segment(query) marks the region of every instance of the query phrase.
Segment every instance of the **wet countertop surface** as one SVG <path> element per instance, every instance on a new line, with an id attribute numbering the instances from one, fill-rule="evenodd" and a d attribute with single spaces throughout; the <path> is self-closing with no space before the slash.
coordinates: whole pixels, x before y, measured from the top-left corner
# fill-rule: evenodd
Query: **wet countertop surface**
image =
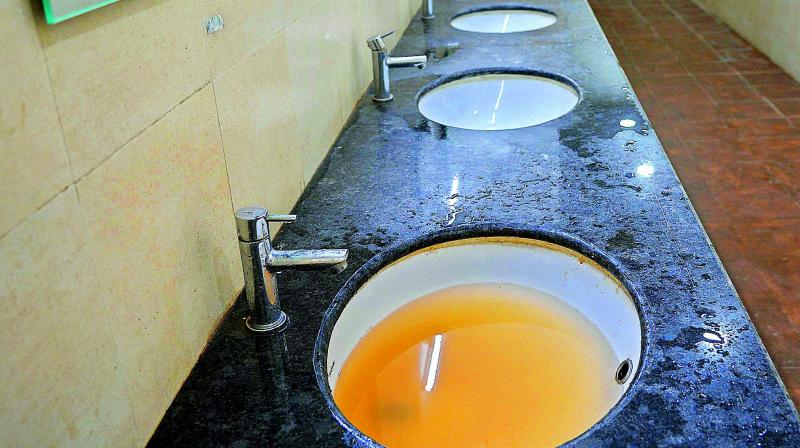
<path id="1" fill-rule="evenodd" d="M 174 401 L 149 444 L 153 446 L 349 446 L 366 444 L 335 421 L 319 388 L 313 367 L 314 346 L 323 316 L 337 292 L 360 267 L 368 272 L 427 241 L 462 235 L 545 233 L 583 241 L 589 254 L 609 260 L 638 297 L 645 338 L 640 374 L 627 394 L 605 419 L 570 444 L 577 446 L 800 446 L 800 421 L 759 338 L 703 230 L 659 142 L 585 0 L 536 1 L 536 5 L 556 13 L 560 21 L 539 31 L 500 35 L 468 33 L 449 28 L 448 19 L 465 8 L 494 2 L 467 0 L 437 0 L 435 21 L 425 23 L 416 16 L 392 54 L 411 55 L 456 44 L 461 48 L 445 59 L 434 59 L 425 70 L 392 69 L 393 102 L 377 105 L 365 94 L 316 177 L 294 209 L 299 222 L 284 226 L 275 241 L 278 248 L 350 248 L 349 268 L 341 274 L 322 272 L 286 272 L 279 277 L 283 306 L 292 321 L 286 330 L 274 336 L 256 336 L 245 330 L 246 303 L 240 299 L 231 310 Z M 416 109 L 416 94 L 438 78 L 463 71 L 489 67 L 539 70 L 563 75 L 578 84 L 582 99 L 571 113 L 538 126 L 508 131 L 473 131 L 442 127 L 425 119 Z M 635 127 L 620 127 L 620 120 L 635 120 Z"/>

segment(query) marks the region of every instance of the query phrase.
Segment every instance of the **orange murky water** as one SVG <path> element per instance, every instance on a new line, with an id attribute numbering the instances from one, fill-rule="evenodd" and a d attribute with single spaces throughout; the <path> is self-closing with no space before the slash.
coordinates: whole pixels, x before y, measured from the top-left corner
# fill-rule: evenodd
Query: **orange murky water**
<path id="1" fill-rule="evenodd" d="M 355 348 L 346 361 L 334 389 L 334 399 L 348 420 L 366 434 L 388 447 L 530 447 L 553 446 L 578 436 L 603 416 L 620 397 L 622 389 L 613 379 L 617 361 L 607 341 L 591 323 L 574 309 L 548 294 L 535 290 L 506 284 L 482 283 L 446 288 L 406 304 L 375 326 Z"/>

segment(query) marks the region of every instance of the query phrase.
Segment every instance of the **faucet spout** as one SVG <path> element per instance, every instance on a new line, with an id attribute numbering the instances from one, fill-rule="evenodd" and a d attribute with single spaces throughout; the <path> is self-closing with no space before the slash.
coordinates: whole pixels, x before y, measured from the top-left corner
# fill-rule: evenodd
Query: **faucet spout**
<path id="1" fill-rule="evenodd" d="M 276 271 L 287 270 L 315 270 L 329 268 L 337 272 L 341 272 L 347 265 L 347 259 L 350 252 L 346 249 L 329 249 L 325 250 L 272 250 L 267 260 L 267 264 L 270 270 Z"/>
<path id="2" fill-rule="evenodd" d="M 428 61 L 427 56 L 423 55 L 421 56 L 387 57 L 386 59 L 386 63 L 390 68 L 411 67 L 416 67 L 422 69 L 426 67 Z"/>

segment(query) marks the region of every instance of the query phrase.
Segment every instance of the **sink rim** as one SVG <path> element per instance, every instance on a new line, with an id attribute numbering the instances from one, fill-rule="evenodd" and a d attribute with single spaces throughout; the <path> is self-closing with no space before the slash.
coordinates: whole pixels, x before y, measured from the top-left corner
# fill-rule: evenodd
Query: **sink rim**
<path id="1" fill-rule="evenodd" d="M 545 8 L 523 3 L 508 2 L 494 5 L 482 5 L 466 8 L 451 16 L 447 24 L 454 30 L 465 33 L 474 34 L 511 35 L 516 35 L 522 33 L 527 33 L 536 32 L 550 28 L 560 22 L 560 16 L 553 11 Z M 483 32 L 463 30 L 453 26 L 452 21 L 460 17 L 470 14 L 492 11 L 510 11 L 516 10 L 538 12 L 547 14 L 553 16 L 557 21 L 545 27 L 529 30 L 510 32 L 506 33 L 496 32 Z"/>
<path id="2" fill-rule="evenodd" d="M 584 99 L 583 89 L 571 78 L 563 74 L 525 67 L 499 67 L 483 67 L 465 70 L 441 76 L 425 84 L 417 93 L 414 99 L 417 114 L 424 119 L 439 126 L 444 126 L 450 129 L 458 129 L 463 131 L 488 132 L 516 131 L 546 124 L 570 115 L 580 106 Z M 490 130 L 470 129 L 441 124 L 425 116 L 419 109 L 419 104 L 423 96 L 440 87 L 452 82 L 487 75 L 505 75 L 503 74 L 528 76 L 545 78 L 565 84 L 574 90 L 578 98 L 572 109 L 562 115 L 541 123 L 519 128 Z"/>
<path id="3" fill-rule="evenodd" d="M 334 400 L 328 379 L 327 364 L 328 345 L 335 325 L 348 303 L 368 280 L 384 268 L 408 255 L 427 247 L 465 239 L 493 237 L 512 237 L 538 240 L 563 247 L 584 256 L 612 275 L 625 289 L 631 299 L 636 310 L 641 328 L 641 343 L 639 361 L 636 371 L 629 378 L 630 385 L 611 409 L 588 429 L 566 443 L 577 441 L 589 435 L 598 427 L 618 414 L 631 399 L 645 364 L 649 361 L 648 326 L 641 306 L 642 296 L 621 268 L 621 264 L 592 244 L 565 232 L 530 227 L 520 224 L 483 223 L 460 225 L 431 232 L 407 241 L 401 241 L 376 254 L 360 267 L 343 285 L 332 300 L 323 317 L 314 346 L 312 360 L 315 378 L 320 391 L 332 416 L 349 435 L 371 446 L 384 446 L 362 432 L 345 417 Z"/>

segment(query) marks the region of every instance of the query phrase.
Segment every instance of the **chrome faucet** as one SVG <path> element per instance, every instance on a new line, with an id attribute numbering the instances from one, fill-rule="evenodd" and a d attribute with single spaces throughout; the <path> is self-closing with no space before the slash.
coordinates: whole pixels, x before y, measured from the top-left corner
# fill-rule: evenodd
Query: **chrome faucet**
<path id="1" fill-rule="evenodd" d="M 245 323 L 251 331 L 265 332 L 281 328 L 287 321 L 287 315 L 281 310 L 277 287 L 276 274 L 281 270 L 309 270 L 330 268 L 339 273 L 347 267 L 348 249 L 318 250 L 277 250 L 272 248 L 268 222 L 292 223 L 296 221 L 296 215 L 284 215 L 268 214 L 266 209 L 259 207 L 244 207 L 235 212 L 239 244 L 244 274 L 246 295 L 251 312 Z"/>
<path id="2" fill-rule="evenodd" d="M 435 18 L 433 7 L 433 0 L 422 0 L 422 4 L 421 19 L 426 20 L 430 20 Z"/>
<path id="3" fill-rule="evenodd" d="M 374 90 L 373 101 L 378 102 L 384 102 L 392 100 L 393 96 L 390 90 L 390 82 L 389 69 L 401 67 L 416 67 L 422 70 L 427 64 L 427 56 L 423 55 L 419 56 L 393 57 L 388 55 L 387 47 L 383 39 L 395 32 L 393 31 L 383 35 L 376 35 L 367 39 L 367 45 L 372 50 L 373 68 L 373 73 L 374 77 L 373 82 Z"/>

